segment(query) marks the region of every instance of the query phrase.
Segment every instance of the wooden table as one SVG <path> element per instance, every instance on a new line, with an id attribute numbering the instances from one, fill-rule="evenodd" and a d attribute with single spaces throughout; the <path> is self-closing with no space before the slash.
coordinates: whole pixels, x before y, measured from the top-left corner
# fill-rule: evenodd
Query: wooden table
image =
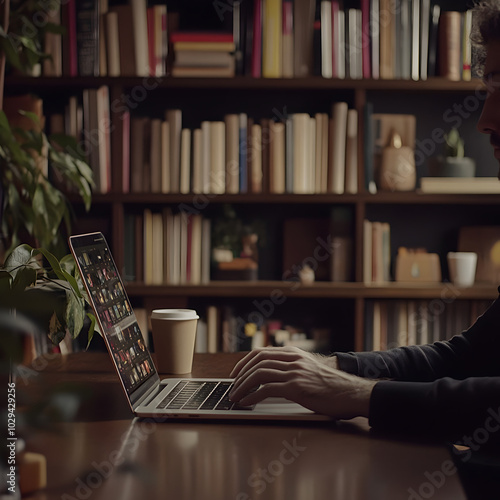
<path id="1" fill-rule="evenodd" d="M 270 424 L 174 422 L 157 423 L 133 419 L 107 354 L 102 353 L 79 353 L 36 362 L 35 373 L 18 377 L 17 392 L 27 398 L 44 400 L 44 393 L 51 392 L 68 412 L 68 422 L 53 423 L 54 409 L 39 407 L 37 415 L 47 416 L 48 429 L 23 430 L 28 450 L 44 453 L 48 464 L 48 487 L 28 497 L 43 500 L 119 499 L 234 500 L 257 499 L 330 499 L 349 500 L 434 498 L 456 500 L 466 499 L 458 475 L 449 471 L 451 459 L 445 447 L 434 443 L 415 442 L 377 435 L 369 430 L 366 419 L 360 418 L 335 424 Z M 196 355 L 192 376 L 227 376 L 240 354 Z"/>

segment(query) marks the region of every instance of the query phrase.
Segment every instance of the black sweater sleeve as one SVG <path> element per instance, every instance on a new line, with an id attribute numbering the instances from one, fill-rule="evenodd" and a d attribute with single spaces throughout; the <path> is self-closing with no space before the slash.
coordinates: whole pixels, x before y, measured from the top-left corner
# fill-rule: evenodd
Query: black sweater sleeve
<path id="1" fill-rule="evenodd" d="M 492 422 L 497 415 L 500 424 L 500 301 L 498 298 L 490 307 L 468 330 L 446 342 L 437 342 L 431 345 L 402 347 L 383 352 L 349 353 L 337 353 L 340 368 L 348 372 L 374 379 L 392 379 L 379 381 L 374 388 L 370 403 L 370 424 L 375 428 L 417 433 L 445 435 L 449 437 L 460 438 Z"/>

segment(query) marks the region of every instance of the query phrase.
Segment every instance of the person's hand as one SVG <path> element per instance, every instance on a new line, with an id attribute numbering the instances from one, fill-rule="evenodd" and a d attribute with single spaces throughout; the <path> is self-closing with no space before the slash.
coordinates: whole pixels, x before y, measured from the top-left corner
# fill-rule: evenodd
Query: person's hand
<path id="1" fill-rule="evenodd" d="M 269 397 L 282 397 L 295 402 L 315 412 L 338 418 L 352 418 L 356 416 L 368 416 L 371 392 L 376 381 L 367 380 L 343 372 L 329 366 L 332 358 L 321 357 L 292 347 L 283 348 L 263 348 L 252 351 L 236 364 L 230 376 L 236 379 L 230 395 L 231 400 L 246 406 L 253 405 Z"/>

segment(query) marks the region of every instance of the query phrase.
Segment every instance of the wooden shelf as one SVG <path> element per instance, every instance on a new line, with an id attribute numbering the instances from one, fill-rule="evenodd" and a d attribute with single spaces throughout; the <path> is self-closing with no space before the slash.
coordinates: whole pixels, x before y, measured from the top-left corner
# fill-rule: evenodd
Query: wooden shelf
<path id="1" fill-rule="evenodd" d="M 136 204 L 141 205 L 147 203 L 165 203 L 170 204 L 181 203 L 204 206 L 207 202 L 212 203 L 259 204 L 351 204 L 360 203 L 365 204 L 408 205 L 415 204 L 432 205 L 436 204 L 483 205 L 500 205 L 500 196 L 496 194 L 427 194 L 416 192 L 380 192 L 376 194 L 363 193 L 357 194 L 257 194 L 172 194 L 150 193 L 122 193 L 94 194 L 91 201 L 96 204 L 115 203 L 120 203 L 131 205 Z M 70 196 L 71 201 L 77 203 L 82 201 L 78 198 Z"/>
<path id="2" fill-rule="evenodd" d="M 351 282 L 347 283 L 317 282 L 312 285 L 301 285 L 295 282 L 277 281 L 212 281 L 205 285 L 147 285 L 140 283 L 130 283 L 126 285 L 127 292 L 131 298 L 139 298 L 159 296 L 171 297 L 180 296 L 203 297 L 270 297 L 272 293 L 282 293 L 285 297 L 312 298 L 351 299 L 355 298 L 374 299 L 440 299 L 445 301 L 465 299 L 495 299 L 498 295 L 497 286 L 492 284 L 477 285 L 467 288 L 458 288 L 450 283 L 443 283 L 423 285 L 396 283 L 366 285 L 362 283 Z"/>
<path id="3" fill-rule="evenodd" d="M 327 79 L 319 77 L 295 78 L 286 79 L 282 78 L 271 79 L 242 76 L 231 78 L 176 78 L 167 76 L 162 77 L 34 77 L 10 76 L 6 78 L 6 88 L 32 91 L 34 85 L 39 88 L 94 88 L 101 85 L 116 86 L 127 88 L 142 86 L 148 90 L 164 88 L 192 89 L 203 88 L 246 90 L 291 89 L 308 90 L 323 89 L 338 89 L 372 91 L 428 91 L 432 92 L 449 91 L 474 91 L 484 89 L 484 84 L 478 78 L 470 81 L 452 81 L 437 77 L 416 81 L 409 80 L 339 79 Z"/>

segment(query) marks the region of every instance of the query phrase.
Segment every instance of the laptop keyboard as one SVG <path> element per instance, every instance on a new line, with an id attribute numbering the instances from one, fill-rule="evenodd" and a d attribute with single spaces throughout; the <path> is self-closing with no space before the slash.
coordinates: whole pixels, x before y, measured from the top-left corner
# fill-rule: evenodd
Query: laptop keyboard
<path id="1" fill-rule="evenodd" d="M 232 386 L 232 382 L 224 381 L 219 382 L 215 381 L 208 381 L 210 382 L 182 380 L 175 386 L 157 406 L 156 409 L 187 410 L 214 410 L 219 411 L 226 410 L 253 410 L 254 406 L 245 406 L 229 401 L 229 393 Z"/>

